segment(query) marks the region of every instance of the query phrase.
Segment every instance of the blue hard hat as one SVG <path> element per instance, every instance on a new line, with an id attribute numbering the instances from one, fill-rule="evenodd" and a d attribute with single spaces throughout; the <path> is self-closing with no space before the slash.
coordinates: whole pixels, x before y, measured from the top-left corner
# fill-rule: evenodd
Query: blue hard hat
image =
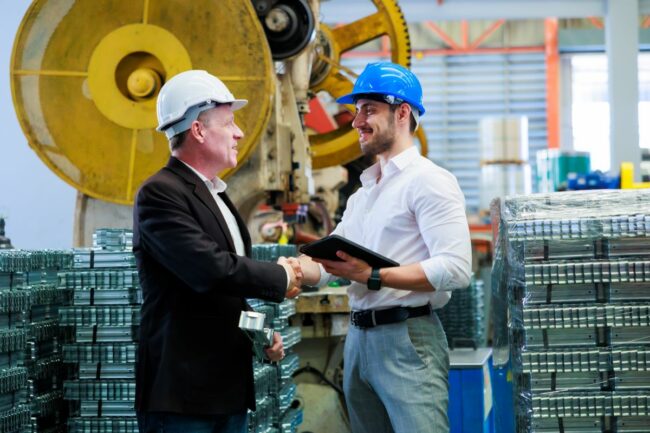
<path id="1" fill-rule="evenodd" d="M 390 62 L 378 62 L 368 64 L 355 83 L 352 92 L 337 99 L 337 102 L 344 104 L 354 104 L 356 100 L 364 95 L 381 95 L 390 97 L 385 98 L 386 102 L 391 104 L 404 102 L 408 103 L 419 110 L 419 115 L 423 115 L 425 111 L 422 101 L 422 87 L 417 77 L 409 70 L 401 65 Z"/>

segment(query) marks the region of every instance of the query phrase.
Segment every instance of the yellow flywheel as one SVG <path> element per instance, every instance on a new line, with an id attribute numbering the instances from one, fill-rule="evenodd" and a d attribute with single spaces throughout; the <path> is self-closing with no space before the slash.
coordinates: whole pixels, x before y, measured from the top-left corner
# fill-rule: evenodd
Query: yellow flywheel
<path id="1" fill-rule="evenodd" d="M 313 92 L 325 91 L 335 98 L 339 97 L 352 91 L 353 85 L 349 74 L 341 64 L 341 55 L 365 43 L 384 36 L 389 37 L 391 50 L 391 60 L 406 67 L 410 66 L 411 49 L 407 24 L 396 0 L 372 0 L 376 9 L 374 13 L 356 21 L 332 28 L 321 23 L 317 43 L 316 60 L 312 69 L 311 88 Z M 348 163 L 361 155 L 358 141 L 358 134 L 348 124 L 331 132 L 309 136 L 313 157 L 312 168 L 321 168 Z M 349 110 L 354 111 L 354 107 L 350 105 Z"/>
<path id="2" fill-rule="evenodd" d="M 95 198 L 121 204 L 131 204 L 139 184 L 163 165 L 169 156 L 167 140 L 163 134 L 156 132 L 156 97 L 164 82 L 185 69 L 204 69 L 221 78 L 235 96 L 253 101 L 243 109 L 236 112 L 236 120 L 247 135 L 240 142 L 240 160 L 244 162 L 258 141 L 270 117 L 274 90 L 274 73 L 271 54 L 262 29 L 250 1 L 222 0 L 163 1 L 157 0 L 34 0 L 19 28 L 12 55 L 11 78 L 13 99 L 20 123 L 32 149 L 57 175 L 82 192 Z M 236 168 L 219 174 L 227 178 Z"/>

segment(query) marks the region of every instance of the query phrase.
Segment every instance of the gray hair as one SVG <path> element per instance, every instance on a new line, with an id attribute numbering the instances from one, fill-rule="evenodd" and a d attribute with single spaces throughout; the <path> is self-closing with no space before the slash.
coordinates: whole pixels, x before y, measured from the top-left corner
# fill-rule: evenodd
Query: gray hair
<path id="1" fill-rule="evenodd" d="M 169 147 L 172 152 L 177 149 L 181 148 L 187 137 L 190 131 L 189 128 L 175 135 L 169 139 Z M 216 108 L 218 105 L 210 108 L 202 111 L 197 114 L 196 120 L 200 122 L 205 126 L 205 114 L 213 108 Z"/>

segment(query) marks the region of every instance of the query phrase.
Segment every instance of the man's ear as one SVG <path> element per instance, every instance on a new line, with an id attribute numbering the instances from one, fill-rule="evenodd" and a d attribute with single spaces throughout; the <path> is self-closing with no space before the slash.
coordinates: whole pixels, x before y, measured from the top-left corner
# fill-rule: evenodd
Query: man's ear
<path id="1" fill-rule="evenodd" d="M 397 111 L 398 113 L 398 117 L 400 122 L 404 122 L 408 125 L 410 126 L 411 110 L 411 106 L 407 103 L 404 103 L 400 104 Z"/>
<path id="2" fill-rule="evenodd" d="M 203 134 L 203 129 L 200 121 L 196 120 L 191 123 L 189 132 L 197 142 L 202 142 L 204 137 Z"/>

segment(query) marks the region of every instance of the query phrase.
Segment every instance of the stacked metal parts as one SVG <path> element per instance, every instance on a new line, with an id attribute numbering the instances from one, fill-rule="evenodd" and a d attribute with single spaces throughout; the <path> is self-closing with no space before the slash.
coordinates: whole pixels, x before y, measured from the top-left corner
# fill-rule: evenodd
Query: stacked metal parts
<path id="1" fill-rule="evenodd" d="M 493 221 L 500 226 L 493 272 L 493 293 L 492 308 L 495 325 L 494 361 L 496 368 L 511 361 L 514 387 L 516 432 L 647 432 L 650 425 L 650 282 L 650 190 L 627 190 L 546 194 L 509 198 L 502 202 L 495 200 L 492 205 Z"/>
<path id="2" fill-rule="evenodd" d="M 455 347 L 469 343 L 471 345 L 475 347 L 484 347 L 486 342 L 485 320 L 484 283 L 479 279 L 473 278 L 470 286 L 464 289 L 460 289 L 453 291 L 451 299 L 446 306 L 436 312 L 442 323 L 448 340 L 449 347 Z"/>
<path id="3" fill-rule="evenodd" d="M 65 431 L 65 405 L 62 394 L 63 382 L 66 374 L 60 352 L 60 345 L 66 338 L 59 326 L 58 316 L 59 308 L 68 301 L 69 292 L 58 287 L 58 273 L 72 267 L 72 253 L 60 251 L 37 251 L 5 250 L 0 252 L 0 432 L 45 432 L 52 433 Z"/>
<path id="4" fill-rule="evenodd" d="M 296 386 L 292 379 L 292 375 L 299 367 L 299 358 L 291 349 L 301 340 L 300 327 L 289 327 L 289 317 L 296 313 L 295 300 L 286 300 L 279 304 L 251 299 L 249 303 L 254 310 L 266 315 L 264 327 L 273 329 L 281 335 L 285 351 L 285 358 L 276 364 L 270 364 L 254 360 L 254 368 L 257 411 L 249 413 L 249 433 L 296 433 L 298 425 L 302 422 L 302 409 L 294 405 L 296 394 Z M 295 245 L 261 244 L 253 246 L 253 259 L 275 262 L 281 256 L 289 257 L 298 254 Z"/>
<path id="5" fill-rule="evenodd" d="M 93 235 L 93 248 L 74 250 L 74 269 L 61 275 L 61 285 L 73 291 L 72 305 L 61 309 L 60 314 L 61 326 L 67 327 L 73 332 L 74 342 L 63 347 L 64 362 L 74 365 L 74 379 L 64 383 L 64 398 L 71 401 L 71 416 L 68 423 L 69 433 L 134 433 L 138 431 L 134 408 L 135 392 L 135 368 L 138 328 L 142 298 L 132 248 L 132 233 L 126 230 L 100 229 Z"/>

